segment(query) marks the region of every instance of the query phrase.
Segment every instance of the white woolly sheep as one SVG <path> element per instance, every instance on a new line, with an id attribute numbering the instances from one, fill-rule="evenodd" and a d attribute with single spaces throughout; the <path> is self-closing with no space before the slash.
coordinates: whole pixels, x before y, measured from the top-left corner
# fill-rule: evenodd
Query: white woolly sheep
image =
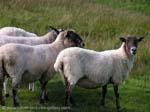
<path id="1" fill-rule="evenodd" d="M 0 29 L 0 35 L 4 35 L 13 36 L 17 36 L 30 37 L 37 37 L 37 35 L 33 33 L 26 31 L 24 29 L 13 27 L 4 27 Z"/>
<path id="2" fill-rule="evenodd" d="M 65 83 L 66 93 L 65 106 L 68 106 L 70 102 L 70 98 L 71 92 L 73 88 L 76 84 L 84 88 L 96 88 L 100 86 L 101 84 L 102 88 L 102 97 L 101 104 L 104 105 L 105 103 L 105 97 L 107 89 L 107 84 L 109 83 L 113 83 L 114 87 L 114 91 L 116 96 L 116 107 L 119 112 L 120 108 L 118 87 L 121 82 L 126 79 L 127 76 L 133 65 L 134 57 L 136 53 L 138 41 L 139 43 L 143 38 L 130 37 L 126 39 L 124 38 L 120 38 L 123 43 L 119 49 L 113 50 L 109 50 L 101 52 L 96 52 L 96 51 L 79 48 L 76 47 L 72 48 L 68 48 L 62 51 L 58 56 L 54 65 L 55 70 L 60 72 L 62 78 Z"/>
<path id="3" fill-rule="evenodd" d="M 23 30 L 17 30 L 17 29 L 13 27 L 12 30 L 10 27 L 6 27 L 2 29 L 4 30 L 1 30 L 0 34 L 2 34 L 2 31 L 6 31 L 8 32 L 4 34 L 6 35 L 0 35 L 0 46 L 1 46 L 8 43 L 18 43 L 32 45 L 47 44 L 52 43 L 56 38 L 59 33 L 59 32 L 64 31 L 59 29 L 58 31 L 56 28 L 55 28 L 51 26 L 48 28 L 50 28 L 50 32 L 49 32 L 43 36 L 35 38 L 35 37 L 27 37 L 29 38 L 24 37 L 26 33 L 26 36 L 28 33 L 28 36 L 30 36 L 29 33 L 21 32 Z M 5 96 L 7 97 L 9 96 L 8 87 L 8 78 L 5 78 L 4 84 L 4 88 Z M 30 83 L 32 84 L 29 84 L 29 89 L 33 91 L 34 91 L 35 87 L 34 83 Z M 11 35 L 12 33 L 12 36 L 7 36 L 7 34 Z M 17 37 L 20 35 L 22 35 L 21 37 Z M 9 32 L 10 30 L 10 34 Z M 16 37 L 15 35 L 16 33 Z"/>
<path id="4" fill-rule="evenodd" d="M 4 35 L 16 37 L 18 36 L 23 37 L 37 37 L 37 35 L 33 33 L 26 31 L 24 29 L 13 27 L 3 27 L 5 28 L 1 28 L 0 31 L 0 35 Z M 9 96 L 8 89 L 8 78 L 5 78 L 4 84 L 4 88 L 5 96 L 8 97 Z M 36 84 L 33 83 L 29 84 L 29 90 L 30 90 L 34 91 L 35 89 L 35 85 Z"/>
<path id="5" fill-rule="evenodd" d="M 29 90 L 34 91 L 36 90 L 36 85 L 34 81 L 33 83 L 29 83 Z M 49 27 L 51 31 L 53 30 L 57 32 L 55 33 L 59 33 L 58 34 L 63 31 L 65 30 L 61 29 L 58 29 L 58 30 L 51 26 Z"/>
<path id="6" fill-rule="evenodd" d="M 49 32 L 45 35 L 40 37 L 40 38 L 31 37 L 25 38 L 27 37 L 16 37 L 4 35 L 0 35 L 0 45 L 3 45 L 9 43 L 17 43 L 21 44 L 34 45 L 44 44 L 48 44 L 52 42 L 56 39 L 57 35 L 55 31 L 50 31 L 52 32 Z"/>
<path id="7" fill-rule="evenodd" d="M 18 106 L 19 102 L 17 96 L 18 85 L 21 83 L 27 83 L 39 80 L 42 86 L 42 91 L 40 100 L 43 104 L 47 98 L 46 89 L 46 85 L 49 80 L 54 76 L 55 72 L 54 67 L 53 67 L 57 56 L 60 51 L 68 47 L 78 46 L 81 47 L 83 46 L 83 42 L 79 35 L 76 33 L 72 31 L 62 31 L 57 37 L 55 41 L 51 44 L 44 44 L 35 46 L 31 46 L 22 44 L 9 44 L 5 45 L 0 48 L 0 103 L 1 105 L 5 105 L 4 100 L 2 93 L 2 84 L 4 76 L 6 75 L 12 78 L 12 86 L 13 98 L 13 102 L 14 106 Z"/>

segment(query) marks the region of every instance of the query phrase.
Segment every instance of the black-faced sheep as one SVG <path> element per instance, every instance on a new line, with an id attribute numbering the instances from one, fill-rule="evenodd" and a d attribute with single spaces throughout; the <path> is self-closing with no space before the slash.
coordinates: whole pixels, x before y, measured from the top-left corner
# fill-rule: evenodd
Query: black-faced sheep
<path id="1" fill-rule="evenodd" d="M 50 28 L 50 31 L 46 34 L 43 36 L 40 37 L 36 36 L 38 37 L 33 37 L 32 32 L 30 35 L 30 33 L 23 30 L 19 28 L 11 27 L 6 27 L 1 29 L 0 32 L 0 46 L 4 45 L 8 43 L 18 43 L 30 45 L 48 44 L 53 42 L 56 38 L 58 34 L 62 31 L 63 31 L 62 29 L 58 29 L 58 30 L 52 26 L 48 27 Z M 7 97 L 9 96 L 8 87 L 8 79 L 6 76 L 4 83 L 4 88 L 5 96 Z M 30 83 L 32 84 L 29 84 L 29 89 L 30 89 L 34 91 L 35 88 L 33 87 L 35 87 L 34 83 Z M 28 38 L 26 37 L 27 35 L 28 37 Z"/>
<path id="2" fill-rule="evenodd" d="M 73 88 L 76 84 L 84 88 L 96 88 L 100 86 L 102 86 L 102 97 L 101 104 L 104 105 L 105 103 L 105 97 L 107 90 L 107 85 L 111 82 L 114 86 L 114 90 L 116 98 L 116 107 L 119 112 L 120 108 L 118 87 L 121 82 L 125 80 L 127 76 L 133 65 L 135 55 L 137 50 L 137 46 L 138 44 L 143 38 L 130 37 L 126 39 L 124 38 L 120 38 L 120 39 L 123 43 L 119 49 L 113 50 L 107 50 L 102 52 L 98 52 L 91 50 L 84 49 L 75 47 L 73 48 L 68 48 L 62 51 L 58 56 L 54 65 L 55 70 L 60 72 L 61 75 L 65 85 L 66 91 L 65 95 L 66 93 L 65 105 L 68 106 L 70 102 L 70 98 L 71 92 Z"/>
<path id="3" fill-rule="evenodd" d="M 66 48 L 71 47 L 78 46 L 76 47 L 81 47 L 84 45 L 83 41 L 78 34 L 72 31 L 67 30 L 60 33 L 52 44 L 45 44 L 34 46 L 25 45 L 21 44 L 9 44 L 5 45 L 0 48 L 0 103 L 1 105 L 5 105 L 4 99 L 2 93 L 2 85 L 5 74 L 11 78 L 12 78 L 12 84 L 13 100 L 14 106 L 18 106 L 19 102 L 17 97 L 18 85 L 21 83 L 26 83 L 33 82 L 37 80 L 39 80 L 42 86 L 42 91 L 40 100 L 42 104 L 43 103 L 47 97 L 46 90 L 46 85 L 49 80 L 54 76 L 55 72 L 54 67 L 53 67 L 57 56 L 59 52 Z"/>

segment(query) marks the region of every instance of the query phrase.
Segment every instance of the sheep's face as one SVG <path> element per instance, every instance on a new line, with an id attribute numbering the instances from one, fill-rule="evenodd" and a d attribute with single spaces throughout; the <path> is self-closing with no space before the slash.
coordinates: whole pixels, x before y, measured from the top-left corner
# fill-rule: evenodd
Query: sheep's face
<path id="1" fill-rule="evenodd" d="M 66 40 L 65 38 L 64 44 L 68 45 L 68 47 L 84 47 L 84 45 L 85 45 L 83 41 L 79 35 L 73 31 L 67 31 L 66 34 Z"/>
<path id="2" fill-rule="evenodd" d="M 125 42 L 125 50 L 128 55 L 135 55 L 137 51 L 138 43 L 144 39 L 144 37 L 136 38 L 138 37 L 128 37 L 127 39 L 123 38 L 121 38 L 119 39 L 123 42 Z"/>

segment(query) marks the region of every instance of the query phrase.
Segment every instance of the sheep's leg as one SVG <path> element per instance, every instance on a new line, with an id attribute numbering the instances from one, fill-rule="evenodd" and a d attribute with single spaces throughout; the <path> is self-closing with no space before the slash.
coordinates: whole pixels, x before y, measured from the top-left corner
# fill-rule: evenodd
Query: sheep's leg
<path id="1" fill-rule="evenodd" d="M 47 93 L 46 92 L 46 88 L 47 82 L 42 83 L 41 81 L 42 89 L 41 87 L 42 91 L 40 99 L 40 103 L 44 103 L 46 99 L 48 99 Z"/>
<path id="2" fill-rule="evenodd" d="M 49 99 L 47 93 L 47 89 L 45 87 L 45 94 L 46 92 L 45 96 L 45 100 L 48 101 Z"/>
<path id="3" fill-rule="evenodd" d="M 70 102 L 72 105 L 76 105 L 72 95 L 70 97 Z"/>
<path id="4" fill-rule="evenodd" d="M 72 87 L 68 81 L 67 84 L 65 86 L 65 107 L 67 107 L 65 110 L 65 112 L 69 112 L 70 110 L 70 108 L 68 108 L 70 105 L 71 95 Z"/>
<path id="5" fill-rule="evenodd" d="M 32 91 L 35 91 L 35 82 L 32 82 Z"/>
<path id="6" fill-rule="evenodd" d="M 32 84 L 32 91 L 35 91 L 36 89 L 36 85 L 34 81 Z"/>
<path id="7" fill-rule="evenodd" d="M 65 106 L 70 106 L 70 101 L 72 100 L 73 102 L 73 99 L 71 95 L 71 94 L 73 87 L 68 81 L 65 83 Z"/>
<path id="8" fill-rule="evenodd" d="M 0 105 L 4 106 L 5 104 L 4 98 L 2 93 L 3 89 L 3 79 L 0 79 Z"/>
<path id="9" fill-rule="evenodd" d="M 102 86 L 102 94 L 101 105 L 104 106 L 105 106 L 105 98 L 107 91 L 107 85 L 103 85 L 105 86 Z"/>
<path id="10" fill-rule="evenodd" d="M 29 83 L 29 90 L 32 91 L 32 83 Z"/>
<path id="11" fill-rule="evenodd" d="M 29 83 L 29 90 L 33 91 L 34 92 L 36 87 L 35 86 L 35 82 L 31 83 Z"/>
<path id="12" fill-rule="evenodd" d="M 5 97 L 9 97 L 9 87 L 8 82 L 9 80 L 7 76 L 5 76 L 5 79 L 3 85 L 4 87 Z"/>
<path id="13" fill-rule="evenodd" d="M 118 112 L 121 110 L 119 99 L 119 96 L 118 85 L 114 85 L 114 91 L 116 98 L 116 107 Z"/>
<path id="14" fill-rule="evenodd" d="M 65 106 L 69 106 L 70 100 L 70 85 L 68 81 L 66 79 L 65 82 Z"/>
<path id="15" fill-rule="evenodd" d="M 12 89 L 13 99 L 13 103 L 15 107 L 19 106 L 18 92 L 18 83 L 15 83 L 17 82 L 13 80 L 12 85 Z"/>

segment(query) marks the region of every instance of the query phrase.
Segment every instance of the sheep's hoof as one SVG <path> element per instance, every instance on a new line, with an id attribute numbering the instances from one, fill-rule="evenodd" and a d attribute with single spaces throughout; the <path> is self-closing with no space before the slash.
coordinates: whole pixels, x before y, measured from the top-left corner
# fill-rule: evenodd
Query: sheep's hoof
<path id="1" fill-rule="evenodd" d="M 40 99 L 40 104 L 44 104 L 45 103 L 45 99 Z"/>
<path id="2" fill-rule="evenodd" d="M 126 112 L 125 108 L 121 108 L 121 107 L 117 109 L 117 112 Z"/>
<path id="3" fill-rule="evenodd" d="M 70 112 L 70 108 L 67 108 L 63 111 L 66 112 Z"/>
<path id="4" fill-rule="evenodd" d="M 74 106 L 76 106 L 76 104 L 73 98 L 71 96 L 70 100 L 70 104 Z"/>
<path id="5" fill-rule="evenodd" d="M 100 105 L 101 107 L 105 108 L 106 107 L 104 102 L 102 101 L 101 100 Z"/>
<path id="6" fill-rule="evenodd" d="M 1 101 L 0 105 L 3 106 L 5 106 L 5 102 L 3 101 Z"/>
<path id="7" fill-rule="evenodd" d="M 64 110 L 64 112 L 71 112 L 69 111 L 71 110 L 68 109 Z"/>
<path id="8" fill-rule="evenodd" d="M 15 104 L 14 102 L 14 107 L 19 107 L 19 103 L 17 101 Z"/>
<path id="9" fill-rule="evenodd" d="M 9 97 L 10 96 L 7 92 L 7 94 L 5 94 L 5 97 Z"/>
<path id="10" fill-rule="evenodd" d="M 36 90 L 32 88 L 28 89 L 33 92 Z"/>
<path id="11" fill-rule="evenodd" d="M 49 99 L 47 95 L 45 98 L 46 101 L 49 101 Z"/>
<path id="12" fill-rule="evenodd" d="M 30 90 L 33 92 L 35 92 L 35 89 Z"/>

